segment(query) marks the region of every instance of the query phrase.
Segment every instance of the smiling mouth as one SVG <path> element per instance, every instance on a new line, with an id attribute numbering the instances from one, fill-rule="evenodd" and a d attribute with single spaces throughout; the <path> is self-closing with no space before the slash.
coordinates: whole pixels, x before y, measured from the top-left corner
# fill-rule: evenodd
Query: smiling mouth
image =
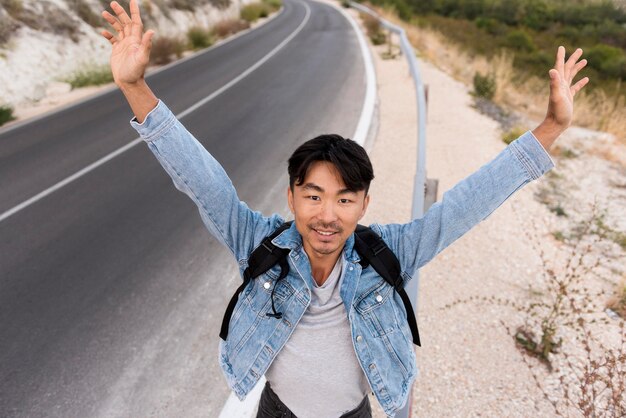
<path id="1" fill-rule="evenodd" d="M 315 229 L 312 229 L 318 234 L 326 237 L 331 236 L 338 233 L 338 231 L 323 231 Z"/>

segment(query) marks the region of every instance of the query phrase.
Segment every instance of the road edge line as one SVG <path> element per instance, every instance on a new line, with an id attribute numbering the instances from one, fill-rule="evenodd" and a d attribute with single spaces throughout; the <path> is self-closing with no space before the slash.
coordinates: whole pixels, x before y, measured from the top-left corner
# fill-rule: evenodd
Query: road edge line
<path id="1" fill-rule="evenodd" d="M 311 0 L 328 5 L 338 10 L 350 23 L 357 36 L 365 67 L 366 77 L 366 93 L 364 102 L 358 124 L 352 139 L 364 147 L 371 127 L 376 101 L 376 88 L 377 84 L 372 55 L 367 45 L 367 43 L 356 21 L 345 11 L 334 3 L 330 3 L 323 1 Z M 243 401 L 239 400 L 232 390 L 218 418 L 252 418 L 256 412 L 256 408 L 262 392 L 266 379 L 262 376 L 250 393 L 246 397 Z"/>

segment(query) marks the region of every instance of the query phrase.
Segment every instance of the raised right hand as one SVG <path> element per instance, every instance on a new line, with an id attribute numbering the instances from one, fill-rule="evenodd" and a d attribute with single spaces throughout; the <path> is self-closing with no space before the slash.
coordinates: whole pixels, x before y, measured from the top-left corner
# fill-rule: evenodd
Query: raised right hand
<path id="1" fill-rule="evenodd" d="M 146 68 L 149 62 L 150 49 L 152 44 L 151 40 L 155 31 L 149 30 L 144 33 L 137 0 L 130 0 L 130 17 L 119 3 L 115 1 L 111 2 L 111 8 L 117 14 L 117 18 L 107 11 L 103 11 L 102 15 L 115 30 L 115 35 L 105 29 L 100 33 L 113 45 L 110 61 L 111 69 L 115 83 L 121 87 L 125 85 L 134 85 L 139 81 L 143 80 Z"/>

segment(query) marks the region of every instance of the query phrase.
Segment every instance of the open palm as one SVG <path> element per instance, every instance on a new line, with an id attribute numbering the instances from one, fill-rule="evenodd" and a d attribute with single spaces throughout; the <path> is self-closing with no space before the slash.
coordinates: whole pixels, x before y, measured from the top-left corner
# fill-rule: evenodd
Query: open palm
<path id="1" fill-rule="evenodd" d="M 143 78 L 148 64 L 151 46 L 151 40 L 154 32 L 150 30 L 144 33 L 138 5 L 136 0 L 130 0 L 130 17 L 122 7 L 115 1 L 110 4 L 117 17 L 107 11 L 103 11 L 102 15 L 115 30 L 115 34 L 105 30 L 100 33 L 113 45 L 110 62 L 111 69 L 116 85 L 133 84 Z"/>
<path id="2" fill-rule="evenodd" d="M 586 66 L 587 60 L 583 59 L 579 61 L 583 52 L 580 48 L 574 51 L 574 52 L 565 63 L 565 48 L 561 46 L 558 49 L 554 68 L 550 70 L 550 93 L 549 104 L 546 119 L 550 119 L 558 125 L 567 128 L 571 123 L 573 115 L 573 104 L 575 94 L 583 88 L 589 81 L 587 76 L 572 85 L 574 78 L 580 70 Z"/>

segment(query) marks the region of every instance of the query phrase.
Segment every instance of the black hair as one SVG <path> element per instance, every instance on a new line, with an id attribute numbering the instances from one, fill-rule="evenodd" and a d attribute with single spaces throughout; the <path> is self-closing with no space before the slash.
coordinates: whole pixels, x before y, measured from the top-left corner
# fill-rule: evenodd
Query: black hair
<path id="1" fill-rule="evenodd" d="M 364 190 L 367 195 L 370 184 L 374 177 L 372 164 L 364 148 L 354 141 L 335 134 L 324 134 L 309 140 L 297 148 L 288 160 L 289 185 L 293 192 L 294 185 L 301 185 L 304 181 L 309 169 L 314 162 L 323 161 L 332 163 L 338 171 L 348 190 L 356 192 Z"/>

